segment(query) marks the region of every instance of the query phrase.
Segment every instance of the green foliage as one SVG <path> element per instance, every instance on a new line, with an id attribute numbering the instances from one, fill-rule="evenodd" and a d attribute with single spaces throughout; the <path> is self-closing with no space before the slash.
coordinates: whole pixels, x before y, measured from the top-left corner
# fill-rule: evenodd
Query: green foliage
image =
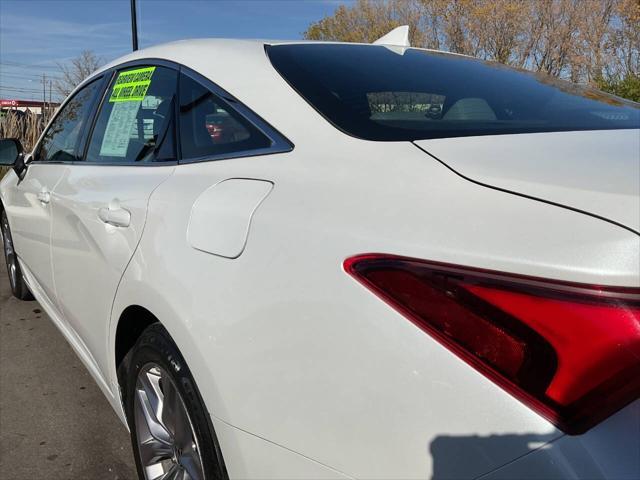
<path id="1" fill-rule="evenodd" d="M 629 99 L 636 102 L 640 102 L 640 75 L 628 74 L 627 76 L 621 79 L 612 79 L 608 80 L 602 79 L 598 79 L 596 82 L 597 87 L 602 90 L 613 94 L 623 98 Z"/>

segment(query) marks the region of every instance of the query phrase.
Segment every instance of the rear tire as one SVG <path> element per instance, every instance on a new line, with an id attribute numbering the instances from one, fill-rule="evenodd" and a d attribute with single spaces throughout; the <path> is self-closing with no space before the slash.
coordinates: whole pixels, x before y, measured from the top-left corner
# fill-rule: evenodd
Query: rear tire
<path id="1" fill-rule="evenodd" d="M 146 328 L 134 346 L 126 355 L 118 370 L 118 374 L 123 393 L 123 400 L 131 435 L 132 446 L 139 478 L 146 480 L 161 478 L 190 478 L 194 480 L 224 480 L 228 479 L 222 456 L 208 412 L 186 362 L 168 333 L 158 322 Z"/>
<path id="2" fill-rule="evenodd" d="M 25 301 L 34 299 L 25 281 L 14 249 L 13 242 L 7 216 L 5 210 L 0 210 L 0 235 L 2 240 L 4 256 L 12 293 L 16 298 Z"/>

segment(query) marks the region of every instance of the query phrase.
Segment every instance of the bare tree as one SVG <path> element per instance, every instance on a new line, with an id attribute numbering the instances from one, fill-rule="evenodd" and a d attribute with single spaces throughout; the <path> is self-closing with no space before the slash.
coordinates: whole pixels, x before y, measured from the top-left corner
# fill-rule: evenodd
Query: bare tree
<path id="1" fill-rule="evenodd" d="M 305 34 L 307 39 L 332 40 L 369 43 L 397 26 L 404 24 L 410 25 L 411 44 L 418 47 L 434 48 L 465 54 L 580 82 L 594 84 L 608 91 L 640 101 L 640 0 L 359 0 L 350 7 L 340 6 L 334 13 L 310 25 Z"/>
<path id="2" fill-rule="evenodd" d="M 412 1 L 397 1 L 383 2 L 372 0 L 358 0 L 356 4 L 352 7 L 339 6 L 332 16 L 326 17 L 310 25 L 305 34 L 305 38 L 320 40 L 337 40 L 352 42 L 361 42 L 368 43 L 373 41 L 387 33 L 395 27 L 406 24 L 410 26 L 410 39 L 413 44 L 423 44 L 425 40 L 425 31 L 419 26 L 423 12 L 419 3 Z"/>
<path id="3" fill-rule="evenodd" d="M 61 72 L 61 78 L 55 82 L 54 87 L 56 91 L 60 96 L 65 97 L 69 95 L 73 89 L 92 73 L 104 63 L 101 57 L 96 56 L 94 52 L 90 50 L 86 50 L 81 52 L 79 56 L 73 59 L 68 64 L 57 64 Z"/>
<path id="4" fill-rule="evenodd" d="M 612 22 L 612 29 L 608 46 L 614 63 L 608 67 L 611 69 L 608 73 L 612 76 L 624 77 L 630 74 L 640 77 L 640 0 L 619 0 L 614 4 L 616 22 Z"/>

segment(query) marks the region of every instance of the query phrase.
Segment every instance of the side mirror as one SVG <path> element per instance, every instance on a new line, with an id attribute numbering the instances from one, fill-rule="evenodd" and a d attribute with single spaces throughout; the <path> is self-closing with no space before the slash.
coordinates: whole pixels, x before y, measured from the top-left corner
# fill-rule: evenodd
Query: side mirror
<path id="1" fill-rule="evenodd" d="M 14 166 L 19 156 L 22 154 L 23 150 L 21 143 L 18 139 L 10 138 L 6 138 L 4 139 L 0 139 L 0 166 Z"/>
<path id="2" fill-rule="evenodd" d="M 23 147 L 18 139 L 12 138 L 7 138 L 3 139 L 0 139 L 0 166 L 9 166 L 13 168 L 19 178 L 23 178 L 26 167 L 24 161 Z"/>

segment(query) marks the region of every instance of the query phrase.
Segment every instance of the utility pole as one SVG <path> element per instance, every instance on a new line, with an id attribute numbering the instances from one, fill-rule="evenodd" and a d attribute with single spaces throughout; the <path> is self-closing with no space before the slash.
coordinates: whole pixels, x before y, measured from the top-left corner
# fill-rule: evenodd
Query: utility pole
<path id="1" fill-rule="evenodd" d="M 48 112 L 48 116 L 51 117 L 52 111 L 52 80 L 49 80 L 49 93 Z"/>
<path id="2" fill-rule="evenodd" d="M 130 0 L 131 10 L 131 17 L 132 39 L 132 47 L 133 51 L 138 50 L 138 44 L 137 23 L 136 4 L 136 0 Z"/>
<path id="3" fill-rule="evenodd" d="M 43 73 L 43 81 L 42 79 L 43 85 L 43 98 L 41 111 L 41 115 L 45 116 L 46 92 L 46 75 L 47 74 Z"/>

